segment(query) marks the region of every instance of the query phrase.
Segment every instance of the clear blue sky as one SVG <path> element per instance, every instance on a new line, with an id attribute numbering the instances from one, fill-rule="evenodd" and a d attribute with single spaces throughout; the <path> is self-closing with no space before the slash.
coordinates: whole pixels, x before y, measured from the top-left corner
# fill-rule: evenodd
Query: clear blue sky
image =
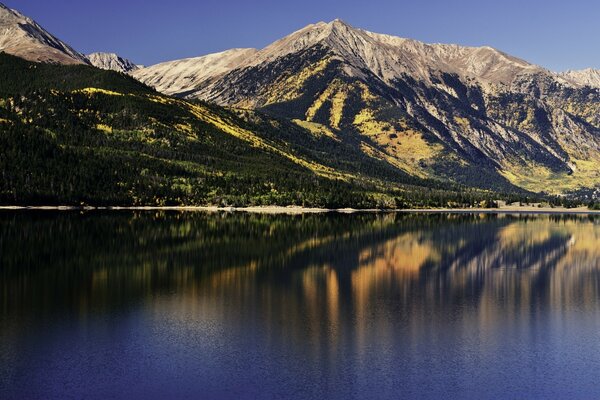
<path id="1" fill-rule="evenodd" d="M 591 67 L 600 68 L 600 2 L 590 0 L 572 1 L 540 0 L 410 0 L 366 0 L 362 1 L 300 0 L 295 1 L 275 0 L 0 0 L 10 7 L 15 8 L 35 19 L 52 33 L 82 52 L 111 51 L 146 65 L 168 60 L 201 55 L 234 47 L 262 47 L 279 38 L 310 23 L 341 18 L 352 25 L 373 31 L 431 42 L 455 43 L 465 45 L 489 45 L 554 70 Z"/>

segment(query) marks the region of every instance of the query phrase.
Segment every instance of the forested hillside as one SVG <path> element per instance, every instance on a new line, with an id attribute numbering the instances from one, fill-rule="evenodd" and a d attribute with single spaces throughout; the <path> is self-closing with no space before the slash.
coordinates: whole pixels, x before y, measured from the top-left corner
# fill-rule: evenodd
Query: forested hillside
<path id="1" fill-rule="evenodd" d="M 199 102 L 191 102 L 162 95 L 126 75 L 84 65 L 66 66 L 35 63 L 0 53 L 0 144 L 3 150 L 0 154 L 0 200 L 3 204 L 136 205 L 291 205 L 333 207 L 406 207 L 490 204 L 498 197 L 524 200 L 528 194 L 524 192 L 503 195 L 449 183 L 410 176 L 381 159 L 366 157 L 356 147 L 330 136 L 252 111 L 227 109 Z"/>

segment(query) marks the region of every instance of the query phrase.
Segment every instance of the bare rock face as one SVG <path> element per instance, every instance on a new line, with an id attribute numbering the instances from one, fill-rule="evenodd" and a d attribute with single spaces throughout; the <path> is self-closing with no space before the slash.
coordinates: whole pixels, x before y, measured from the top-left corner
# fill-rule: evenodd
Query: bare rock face
<path id="1" fill-rule="evenodd" d="M 0 3 L 0 51 L 24 58 L 31 61 L 56 63 L 63 64 L 88 64 L 87 58 L 66 44 L 49 33 L 34 21 L 15 10 L 10 9 L 4 5 Z"/>
<path id="2" fill-rule="evenodd" d="M 600 70 L 598 69 L 587 68 L 582 70 L 571 70 L 561 73 L 562 77 L 571 82 L 583 86 L 588 86 L 594 88 L 600 88 Z"/>
<path id="3" fill-rule="evenodd" d="M 140 68 L 140 67 L 129 60 L 121 57 L 114 53 L 97 52 L 88 55 L 87 57 L 91 64 L 96 67 L 102 69 L 111 70 L 123 73 L 128 73 L 136 70 Z"/>

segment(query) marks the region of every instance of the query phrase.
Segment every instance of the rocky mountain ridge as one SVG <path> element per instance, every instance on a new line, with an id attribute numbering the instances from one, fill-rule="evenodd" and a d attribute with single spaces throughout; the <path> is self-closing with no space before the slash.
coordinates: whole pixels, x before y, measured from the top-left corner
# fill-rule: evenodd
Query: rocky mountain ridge
<path id="1" fill-rule="evenodd" d="M 31 61 L 56 63 L 63 64 L 87 64 L 88 60 L 85 56 L 75 50 L 71 47 L 48 32 L 33 20 L 16 11 L 11 9 L 0 3 L 0 52 L 4 52 L 24 58 Z"/>
<path id="2" fill-rule="evenodd" d="M 87 55 L 89 62 L 94 66 L 102 69 L 111 70 L 124 73 L 128 73 L 136 70 L 141 67 L 127 59 L 123 58 L 118 55 L 114 53 L 97 52 Z"/>

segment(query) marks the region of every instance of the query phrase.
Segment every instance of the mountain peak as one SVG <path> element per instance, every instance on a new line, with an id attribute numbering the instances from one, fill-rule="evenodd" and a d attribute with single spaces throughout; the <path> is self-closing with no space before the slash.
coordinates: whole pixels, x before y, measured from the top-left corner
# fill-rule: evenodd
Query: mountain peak
<path id="1" fill-rule="evenodd" d="M 34 21 L 15 10 L 9 8 L 0 2 L 0 50 L 10 54 L 24 58 L 31 61 L 56 63 L 65 64 L 79 64 L 88 63 L 87 59 L 68 45 L 52 35 Z"/>
<path id="2" fill-rule="evenodd" d="M 352 26 L 341 19 L 339 18 L 337 18 L 328 23 L 328 24 L 334 26 L 343 26 L 345 27 L 352 28 Z"/>
<path id="3" fill-rule="evenodd" d="M 121 57 L 115 53 L 109 53 L 97 52 L 90 54 L 87 56 L 91 64 L 99 68 L 104 69 L 127 73 L 138 69 L 139 67 L 135 64 L 129 60 Z"/>
<path id="4" fill-rule="evenodd" d="M 587 68 L 580 70 L 570 70 L 560 73 L 563 78 L 572 83 L 582 86 L 587 86 L 600 89 L 600 69 Z"/>

